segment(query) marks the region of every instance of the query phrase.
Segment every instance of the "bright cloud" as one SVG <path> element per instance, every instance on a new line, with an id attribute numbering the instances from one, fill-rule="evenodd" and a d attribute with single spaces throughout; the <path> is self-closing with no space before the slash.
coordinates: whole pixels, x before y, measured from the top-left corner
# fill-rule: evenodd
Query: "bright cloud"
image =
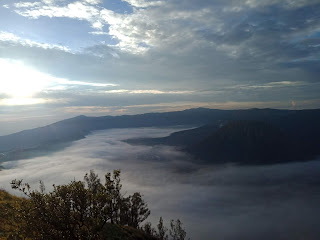
<path id="1" fill-rule="evenodd" d="M 158 1 L 152 0 L 150 1 L 146 0 L 148 1 L 142 0 L 121 0 L 127 2 L 134 7 L 141 8 L 143 8 L 155 6 L 160 6 L 166 3 L 163 2 L 165 1 Z"/>
<path id="2" fill-rule="evenodd" d="M 0 100 L 0 106 L 13 106 L 26 105 L 30 105 L 41 104 L 51 102 L 48 100 L 36 98 L 7 98 L 9 99 L 4 99 Z"/>
<path id="3" fill-rule="evenodd" d="M 39 72 L 25 66 L 22 62 L 18 61 L 14 61 L 5 59 L 0 59 L 0 72 L 1 78 L 0 82 L 1 86 L 0 91 L 14 98 L 30 97 L 37 92 L 43 90 L 46 86 L 50 85 L 53 79 L 49 76 L 45 74 Z"/>
<path id="4" fill-rule="evenodd" d="M 320 21 L 319 15 L 320 3 L 316 0 L 279 0 L 199 1 L 189 0 L 177 1 L 157 0 L 153 1 L 145 0 L 102 1 L 98 0 L 64 0 L 12 1 L 6 0 L 5 5 L 0 10 L 0 16 L 11 16 L 0 23 L 0 58 L 19 59 L 38 72 L 58 78 L 34 96 L 46 99 L 70 99 L 64 106 L 57 105 L 57 109 L 71 109 L 75 115 L 78 110 L 82 114 L 96 112 L 100 114 L 117 114 L 121 111 L 132 114 L 138 112 L 180 110 L 191 107 L 234 108 L 267 107 L 290 108 L 293 98 L 299 108 L 319 108 L 319 85 Z M 7 94 L 1 94 L 1 99 L 5 98 Z"/>
<path id="5" fill-rule="evenodd" d="M 88 82 L 67 80 L 68 79 L 58 78 L 54 77 L 45 73 L 40 72 L 25 65 L 20 61 L 5 59 L 0 59 L 0 93 L 4 94 L 9 97 L 7 97 L 1 100 L 0 105 L 29 105 L 42 103 L 52 101 L 47 99 L 46 100 L 33 97 L 40 92 L 49 90 L 50 91 L 63 90 L 67 90 L 66 86 L 76 86 L 99 87 L 104 87 L 117 86 L 117 84 Z"/>
<path id="6" fill-rule="evenodd" d="M 107 93 L 111 93 L 120 94 L 124 93 L 135 94 L 189 94 L 194 92 L 192 91 L 170 91 L 152 90 L 134 90 L 122 89 L 118 89 L 116 90 L 109 90 L 104 92 Z"/>
<path id="7" fill-rule="evenodd" d="M 186 40 L 191 38 L 195 35 L 189 31 L 185 31 L 179 24 L 180 21 L 194 21 L 196 27 L 203 28 L 206 24 L 208 19 L 212 19 L 212 11 L 201 9 L 197 11 L 173 10 L 168 11 L 168 9 L 162 12 L 160 7 L 164 6 L 164 1 L 124 0 L 132 6 L 137 8 L 130 14 L 121 14 L 117 13 L 112 10 L 96 6 L 90 5 L 91 1 L 78 1 L 67 4 L 47 3 L 43 2 L 25 3 L 19 3 L 15 4 L 15 12 L 25 17 L 36 19 L 43 17 L 57 18 L 64 17 L 88 21 L 91 25 L 93 29 L 100 30 L 98 31 L 88 32 L 94 35 L 105 35 L 106 33 L 120 42 L 111 46 L 126 52 L 138 54 L 145 53 L 148 49 L 180 40 L 183 38 Z M 102 31 L 105 26 L 108 26 L 108 31 Z M 182 32 L 178 34 L 178 29 Z M 92 1 L 98 4 L 98 1 Z"/>
<path id="8" fill-rule="evenodd" d="M 32 3 L 21 3 L 15 4 L 16 9 L 16 13 L 29 18 L 37 19 L 44 16 L 52 18 L 55 17 L 64 17 L 77 19 L 82 20 L 86 20 L 94 24 L 96 21 L 96 19 L 99 15 L 99 10 L 93 6 L 85 3 L 87 2 L 76 2 L 70 3 L 64 6 L 59 6 L 54 3 L 50 2 L 49 3 L 43 2 L 36 2 Z M 96 1 L 88 1 L 91 3 L 99 3 Z"/>
<path id="9" fill-rule="evenodd" d="M 71 51 L 68 47 L 54 44 L 43 43 L 39 43 L 28 39 L 24 39 L 12 33 L 8 32 L 0 31 L 0 41 L 12 43 L 16 44 L 20 44 L 23 46 L 32 47 L 36 47 L 46 49 L 55 49 L 67 52 L 71 52 Z"/>
<path id="10" fill-rule="evenodd" d="M 15 3 L 14 6 L 18 8 L 25 8 L 34 7 L 41 6 L 41 2 L 17 2 L 19 3 Z"/>
<path id="11" fill-rule="evenodd" d="M 95 35 L 109 35 L 109 33 L 107 32 L 99 31 L 95 31 L 93 32 L 89 32 L 90 34 Z"/>
<path id="12" fill-rule="evenodd" d="M 118 13 L 114 10 L 102 7 L 102 2 L 98 0 L 83 0 L 70 2 L 60 1 L 22 2 L 14 4 L 14 12 L 26 17 L 36 19 L 40 17 L 63 17 L 88 21 L 96 31 L 89 32 L 93 35 L 107 35 L 118 40 L 118 43 L 111 46 L 126 52 L 137 54 L 145 53 L 149 50 L 154 48 L 178 49 L 173 47 L 180 46 L 179 51 L 196 47 L 209 46 L 214 50 L 219 50 L 227 53 L 229 57 L 237 58 L 245 54 L 253 57 L 260 54 L 261 49 L 255 46 L 261 41 L 257 33 L 262 35 L 265 30 L 267 34 L 268 27 L 281 30 L 281 26 L 286 33 L 290 29 L 295 29 L 295 34 L 309 28 L 290 28 L 292 24 L 291 18 L 283 18 L 279 15 L 279 22 L 274 26 L 270 15 L 270 26 L 265 25 L 269 18 L 266 13 L 264 21 L 254 11 L 260 12 L 259 8 L 266 8 L 270 6 L 276 6 L 284 11 L 293 11 L 300 7 L 307 7 L 317 3 L 317 1 L 296 1 L 288 0 L 284 1 L 274 0 L 263 1 L 251 0 L 244 0 L 228 2 L 221 5 L 220 1 L 209 3 L 203 3 L 198 6 L 193 6 L 192 1 L 185 1 L 180 4 L 173 2 L 137 0 L 121 0 L 130 4 L 133 9 L 132 13 Z M 248 20 L 244 19 L 226 21 L 224 20 L 238 18 L 237 14 L 248 10 L 248 6 L 253 9 L 253 14 L 248 16 Z M 311 25 L 318 20 L 308 18 L 305 25 Z M 280 30 L 277 34 L 282 39 L 283 37 Z M 304 18 L 300 22 L 304 24 Z M 104 28 L 109 28 L 106 32 Z"/>
<path id="13" fill-rule="evenodd" d="M 105 87 L 114 86 L 118 86 L 118 84 L 106 83 L 98 83 L 90 82 L 76 81 L 72 81 L 64 79 L 55 79 L 54 82 L 59 84 L 66 85 L 80 85 L 96 87 Z"/>
<path id="14" fill-rule="evenodd" d="M 101 0 L 84 0 L 84 2 L 95 5 L 98 4 L 99 4 L 103 1 Z"/>

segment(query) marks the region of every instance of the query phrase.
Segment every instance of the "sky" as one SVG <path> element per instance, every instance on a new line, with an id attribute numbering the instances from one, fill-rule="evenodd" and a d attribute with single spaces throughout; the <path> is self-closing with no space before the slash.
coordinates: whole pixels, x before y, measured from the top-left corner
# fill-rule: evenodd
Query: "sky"
<path id="1" fill-rule="evenodd" d="M 234 1 L 214 0 L 91 0 L 52 0 L 32 1 L 0 0 L 0 136 L 24 129 L 48 124 L 58 120 L 79 115 L 95 116 L 133 114 L 148 112 L 160 112 L 199 107 L 226 109 L 262 108 L 301 109 L 320 107 L 320 4 L 318 0 L 238 0 Z"/>
<path id="2" fill-rule="evenodd" d="M 18 195 L 17 191 L 10 188 L 10 182 L 14 179 L 21 179 L 25 182 L 30 184 L 32 189 L 38 189 L 40 179 L 45 183 L 47 193 L 52 190 L 52 184 L 66 184 L 73 180 L 83 180 L 83 176 L 92 169 L 98 174 L 103 182 L 103 176 L 114 169 L 121 169 L 121 179 L 123 186 L 123 192 L 127 196 L 136 192 L 140 192 L 147 203 L 151 213 L 148 219 L 155 227 L 161 215 L 168 228 L 170 219 L 179 218 L 183 223 L 188 235 L 192 239 L 210 240 L 214 239 L 237 240 L 257 239 L 264 240 L 282 240 L 319 239 L 320 231 L 319 227 L 320 211 L 319 205 L 320 197 L 319 185 L 320 181 L 319 174 L 320 160 L 313 161 L 260 166 L 217 165 L 198 164 L 195 160 L 191 161 L 186 154 L 168 146 L 133 146 L 121 141 L 128 138 L 141 137 L 161 137 L 182 129 L 168 128 L 132 128 L 130 129 L 112 129 L 94 132 L 83 139 L 74 142 L 64 149 L 39 157 L 14 161 L 9 161 L 2 164 L 5 169 L 0 173 L 0 187 Z"/>

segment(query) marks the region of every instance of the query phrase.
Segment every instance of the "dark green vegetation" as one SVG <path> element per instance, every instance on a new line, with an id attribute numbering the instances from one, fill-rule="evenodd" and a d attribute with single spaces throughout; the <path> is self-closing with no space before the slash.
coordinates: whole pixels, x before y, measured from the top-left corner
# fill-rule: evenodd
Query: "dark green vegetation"
<path id="1" fill-rule="evenodd" d="M 158 144 L 175 146 L 184 151 L 192 155 L 198 163 L 225 163 L 230 162 L 242 164 L 270 164 L 283 162 L 311 160 L 320 154 L 320 126 L 317 121 L 320 121 L 319 111 L 314 110 L 306 111 L 290 112 L 290 115 L 273 118 L 267 113 L 264 120 L 227 120 L 218 124 L 207 125 L 197 128 L 174 133 L 167 137 L 161 138 L 151 138 L 129 139 L 125 141 L 131 144 L 157 145 Z"/>
<path id="2" fill-rule="evenodd" d="M 5 136 L 0 136 L 0 162 L 44 155 L 50 151 L 54 151 L 60 148 L 64 144 L 84 137 L 92 131 L 114 128 L 152 127 L 182 125 L 197 126 L 203 126 L 205 127 L 173 134 L 170 137 L 158 139 L 149 139 L 129 140 L 130 143 L 157 144 L 161 144 L 187 147 L 187 151 L 199 158 L 203 158 L 206 154 L 200 156 L 197 152 L 201 150 L 197 147 L 191 145 L 198 145 L 207 138 L 215 138 L 214 142 L 218 141 L 217 137 L 210 136 L 219 129 L 221 125 L 233 121 L 258 121 L 271 125 L 273 129 L 278 129 L 282 133 L 276 133 L 272 136 L 268 136 L 281 145 L 286 147 L 292 144 L 292 139 L 294 146 L 298 146 L 299 151 L 291 154 L 293 156 L 298 155 L 291 160 L 299 160 L 312 159 L 315 155 L 320 154 L 320 110 L 286 110 L 264 109 L 234 110 L 217 110 L 200 108 L 176 112 L 160 113 L 152 113 L 137 115 L 94 117 L 79 116 L 74 118 L 61 121 L 44 127 L 28 130 Z M 287 149 L 283 153 L 277 152 L 288 157 L 282 161 L 290 161 L 291 157 L 287 155 Z M 281 137 L 282 141 L 290 140 L 289 142 L 280 142 L 276 139 L 282 134 L 286 137 Z M 207 151 L 212 148 L 204 148 L 200 151 Z M 240 131 L 234 130 L 233 135 Z M 251 141 L 248 139 L 242 139 L 246 142 Z M 229 159 L 228 156 L 223 159 Z"/>
<path id="3" fill-rule="evenodd" d="M 150 212 L 140 193 L 135 193 L 126 197 L 121 193 L 120 170 L 115 170 L 112 175 L 110 172 L 105 175 L 105 184 L 101 183 L 97 175 L 92 171 L 84 176 L 84 181 L 73 181 L 66 185 L 53 186 L 53 192 L 45 193 L 44 183 L 40 182 L 40 191 L 31 190 L 29 183 L 23 183 L 22 180 L 13 180 L 11 184 L 13 189 L 17 189 L 25 194 L 26 199 L 14 197 L 4 191 L 0 191 L 0 239 L 76 239 L 91 239 L 130 240 L 160 240 L 169 239 L 168 230 L 164 227 L 162 218 L 161 217 L 156 231 L 149 222 L 141 226 L 141 224 L 149 217 Z M 186 236 L 186 232 L 182 227 L 181 221 L 171 221 L 170 237 L 174 240 L 184 240 Z"/>
<path id="4" fill-rule="evenodd" d="M 228 162 L 234 162 L 242 164 L 269 164 L 283 162 L 296 161 L 308 159 L 312 159 L 313 155 L 306 151 L 305 151 L 303 143 L 297 138 L 291 138 L 278 128 L 264 122 L 246 121 L 235 121 L 228 123 L 212 134 L 195 144 L 187 146 L 185 150 L 194 156 L 199 160 L 205 162 L 223 163 Z"/>

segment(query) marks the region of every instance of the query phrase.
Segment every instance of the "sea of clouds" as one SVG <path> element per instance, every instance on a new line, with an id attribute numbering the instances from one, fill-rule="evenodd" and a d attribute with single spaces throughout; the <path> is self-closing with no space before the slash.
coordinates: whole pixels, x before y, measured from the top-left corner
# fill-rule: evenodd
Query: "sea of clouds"
<path id="1" fill-rule="evenodd" d="M 148 220 L 155 226 L 161 215 L 169 226 L 169 219 L 181 218 L 189 237 L 194 240 L 230 239 L 279 239 L 283 240 L 306 239 L 319 239 L 320 233 L 319 223 L 320 219 L 320 160 L 314 161 L 263 166 L 209 165 L 198 164 L 186 154 L 168 146 L 134 146 L 121 141 L 129 138 L 142 137 L 163 137 L 182 128 L 167 128 L 112 129 L 94 132 L 83 139 L 76 141 L 59 152 L 52 152 L 45 156 L 22 160 L 6 162 L 1 165 L 6 169 L 0 172 L 0 187 L 18 195 L 18 192 L 11 190 L 10 183 L 12 179 L 21 179 L 31 184 L 33 188 L 37 188 L 39 180 L 43 180 L 48 191 L 52 189 L 52 184 L 63 184 L 75 179 L 82 180 L 85 173 L 92 169 L 103 178 L 104 174 L 115 169 L 121 169 L 123 192 L 129 194 L 138 191 L 142 193 L 151 210 L 151 215 Z"/>

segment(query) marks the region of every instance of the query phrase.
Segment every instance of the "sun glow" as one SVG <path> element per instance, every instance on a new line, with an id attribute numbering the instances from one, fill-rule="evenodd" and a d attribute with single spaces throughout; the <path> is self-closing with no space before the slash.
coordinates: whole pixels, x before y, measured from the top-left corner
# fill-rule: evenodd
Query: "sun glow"
<path id="1" fill-rule="evenodd" d="M 59 99 L 44 99 L 36 95 L 42 92 L 63 91 L 69 88 L 76 87 L 80 89 L 99 88 L 103 88 L 115 86 L 119 86 L 117 84 L 96 82 L 91 82 L 70 80 L 63 78 L 58 78 L 42 72 L 27 66 L 23 62 L 15 60 L 0 58 L 0 105 L 28 105 L 52 102 L 57 102 Z"/>
<path id="2" fill-rule="evenodd" d="M 34 98 L 7 98 L 9 99 L 0 100 L 0 105 L 5 105 L 9 106 L 18 105 L 30 105 L 42 103 L 48 102 L 44 99 Z"/>
<path id="3" fill-rule="evenodd" d="M 15 99 L 31 98 L 38 92 L 39 92 L 49 85 L 50 85 L 50 76 L 27 67 L 21 62 L 19 61 L 8 60 L 4 59 L 0 59 L 0 92 L 6 95 L 10 98 Z"/>

